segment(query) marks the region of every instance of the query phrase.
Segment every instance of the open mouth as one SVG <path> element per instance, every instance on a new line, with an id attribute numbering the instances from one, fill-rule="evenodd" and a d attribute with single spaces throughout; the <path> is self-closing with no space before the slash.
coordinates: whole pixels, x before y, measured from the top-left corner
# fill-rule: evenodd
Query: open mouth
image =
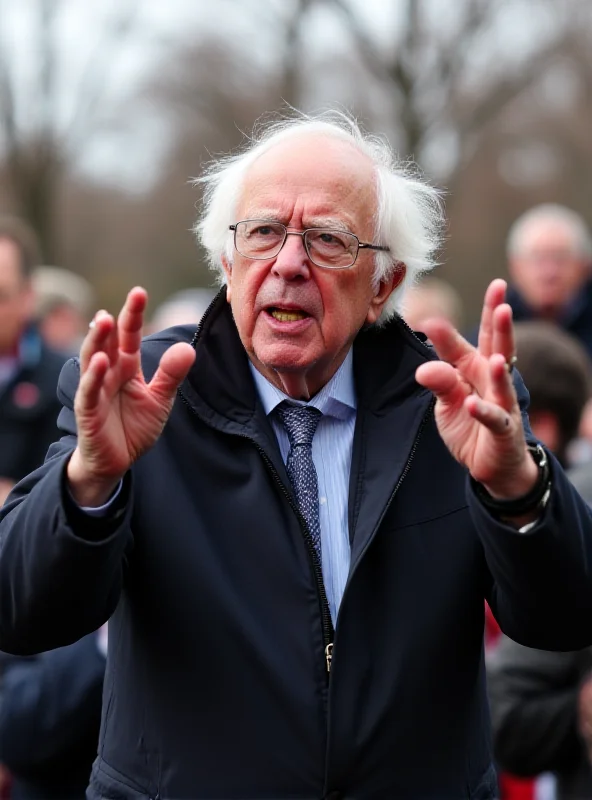
<path id="1" fill-rule="evenodd" d="M 309 314 L 301 310 L 287 310 L 276 307 L 270 307 L 265 310 L 269 314 L 275 319 L 281 322 L 293 322 L 302 320 L 309 317 Z"/>

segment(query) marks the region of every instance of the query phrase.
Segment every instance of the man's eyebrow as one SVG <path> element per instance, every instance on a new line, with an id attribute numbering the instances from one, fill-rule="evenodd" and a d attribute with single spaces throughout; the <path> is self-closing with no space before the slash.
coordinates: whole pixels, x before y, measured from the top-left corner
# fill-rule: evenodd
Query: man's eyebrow
<path id="1" fill-rule="evenodd" d="M 309 218 L 304 228 L 327 228 L 347 232 L 351 232 L 351 226 L 346 223 L 341 219 L 332 217 L 316 216 Z M 258 209 L 249 209 L 246 213 L 244 219 L 253 219 L 264 220 L 270 222 L 281 222 L 287 225 L 286 221 L 282 219 L 282 215 L 275 211 L 260 208 Z"/>
<path id="2" fill-rule="evenodd" d="M 312 222 L 306 227 L 313 227 L 318 228 L 318 227 L 338 230 L 346 232 L 350 232 L 350 227 L 341 219 L 329 217 L 314 217 Z"/>

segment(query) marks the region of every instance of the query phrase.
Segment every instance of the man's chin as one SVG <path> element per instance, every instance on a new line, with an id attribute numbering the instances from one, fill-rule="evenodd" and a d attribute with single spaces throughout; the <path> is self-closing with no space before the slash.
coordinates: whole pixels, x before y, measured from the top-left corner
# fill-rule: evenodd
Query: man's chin
<path id="1" fill-rule="evenodd" d="M 277 344 L 268 344 L 254 347 L 254 355 L 258 362 L 267 370 L 272 370 L 276 372 L 285 372 L 289 373 L 300 372 L 305 372 L 312 367 L 316 360 L 311 349 L 305 346 L 287 343 L 279 343 Z"/>

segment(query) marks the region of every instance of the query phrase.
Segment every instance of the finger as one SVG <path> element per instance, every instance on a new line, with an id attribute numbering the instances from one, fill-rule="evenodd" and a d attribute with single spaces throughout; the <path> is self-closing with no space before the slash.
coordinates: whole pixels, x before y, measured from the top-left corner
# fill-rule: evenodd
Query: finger
<path id="1" fill-rule="evenodd" d="M 158 368 L 148 386 L 150 393 L 168 401 L 173 397 L 178 387 L 185 378 L 195 359 L 196 354 L 194 348 L 185 343 L 177 343 L 165 351 L 162 357 Z"/>
<path id="2" fill-rule="evenodd" d="M 465 400 L 465 408 L 471 416 L 486 427 L 493 433 L 497 435 L 513 435 L 512 417 L 510 413 L 497 404 L 486 401 L 474 394 L 470 394 Z"/>
<path id="3" fill-rule="evenodd" d="M 113 317 L 104 310 L 100 310 L 96 314 L 89 326 L 89 330 L 82 343 L 80 350 L 80 361 L 81 373 L 84 374 L 93 355 L 104 350 L 110 333 L 115 325 Z"/>
<path id="4" fill-rule="evenodd" d="M 144 313 L 147 303 L 147 293 L 142 287 L 135 287 L 128 294 L 122 309 L 119 315 L 117 324 L 118 330 L 118 345 L 120 350 L 128 354 L 139 355 L 144 322 Z"/>
<path id="5" fill-rule="evenodd" d="M 492 353 L 501 353 L 505 361 L 509 362 L 511 358 L 515 355 L 515 341 L 512 309 L 508 304 L 504 303 L 496 308 L 493 315 L 493 330 Z"/>
<path id="6" fill-rule="evenodd" d="M 96 410 L 100 403 L 101 393 L 105 376 L 109 367 L 109 359 L 105 352 L 96 352 L 90 359 L 86 369 L 80 380 L 75 401 L 75 408 L 77 413 L 89 414 Z"/>
<path id="7" fill-rule="evenodd" d="M 494 351 L 493 349 L 494 333 L 494 325 L 493 316 L 495 310 L 505 299 L 507 285 L 505 281 L 501 279 L 496 279 L 489 284 L 485 294 L 480 324 L 478 342 L 478 348 L 481 354 L 488 358 Z"/>
<path id="8" fill-rule="evenodd" d="M 454 405 L 461 406 L 469 391 L 467 387 L 461 380 L 457 371 L 450 365 L 443 362 L 432 361 L 421 365 L 416 371 L 416 379 L 418 383 L 431 391 L 442 402 L 448 405 Z"/>
<path id="9" fill-rule="evenodd" d="M 487 387 L 487 363 L 480 355 L 476 348 L 472 345 L 445 319 L 428 319 L 423 324 L 423 330 L 432 342 L 437 353 L 441 359 L 459 370 L 461 377 L 477 390 L 482 395 Z"/>
<path id="10" fill-rule="evenodd" d="M 505 410 L 509 412 L 513 410 L 517 403 L 517 397 L 511 374 L 508 372 L 507 363 L 503 355 L 498 353 L 491 356 L 489 360 L 490 384 L 491 401 L 495 403 Z"/>

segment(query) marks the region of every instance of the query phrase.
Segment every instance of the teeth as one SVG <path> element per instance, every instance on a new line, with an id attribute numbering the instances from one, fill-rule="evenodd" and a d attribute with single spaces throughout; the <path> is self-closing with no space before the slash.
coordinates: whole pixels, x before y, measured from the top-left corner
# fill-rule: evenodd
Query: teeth
<path id="1" fill-rule="evenodd" d="M 275 309 L 271 311 L 271 315 L 278 321 L 287 322 L 300 320 L 305 318 L 306 314 L 302 312 L 298 311 L 292 312 L 282 311 Z"/>

